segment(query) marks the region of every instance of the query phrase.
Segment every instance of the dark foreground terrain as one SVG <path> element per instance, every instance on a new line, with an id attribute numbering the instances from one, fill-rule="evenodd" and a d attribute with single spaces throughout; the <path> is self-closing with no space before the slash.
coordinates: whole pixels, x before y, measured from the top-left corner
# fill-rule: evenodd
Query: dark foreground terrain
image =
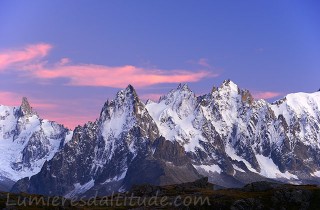
<path id="1" fill-rule="evenodd" d="M 133 186 L 130 192 L 114 194 L 112 196 L 100 197 L 92 196 L 94 197 L 67 199 L 60 197 L 44 197 L 39 195 L 2 193 L 0 195 L 0 209 L 95 209 L 176 209 L 230 209 L 234 210 L 241 209 L 247 210 L 252 209 L 320 209 L 320 188 L 314 185 L 294 185 L 266 182 L 255 182 L 238 189 L 221 189 L 221 187 L 214 185 L 208 182 L 207 177 L 193 182 L 181 184 L 164 186 L 143 185 Z"/>

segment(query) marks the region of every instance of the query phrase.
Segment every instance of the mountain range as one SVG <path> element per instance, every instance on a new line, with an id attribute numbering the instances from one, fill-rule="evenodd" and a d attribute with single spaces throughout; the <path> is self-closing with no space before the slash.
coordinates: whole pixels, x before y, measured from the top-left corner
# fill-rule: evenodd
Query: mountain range
<path id="1" fill-rule="evenodd" d="M 147 183 L 155 185 L 166 185 L 193 181 L 205 176 L 209 177 L 209 181 L 224 187 L 241 187 L 248 183 L 269 180 L 298 184 L 320 184 L 320 92 L 290 94 L 273 103 L 254 99 L 248 90 L 241 89 L 230 80 L 225 80 L 220 87 L 213 87 L 210 93 L 198 96 L 185 84 L 181 84 L 156 102 L 149 100 L 145 103 L 140 100 L 134 88 L 130 85 L 125 89 L 118 92 L 113 100 L 106 101 L 97 120 L 77 127 L 72 131 L 54 122 L 41 119 L 24 97 L 20 107 L 0 106 L 0 189 L 15 192 L 24 192 L 48 195 L 59 195 L 68 197 L 110 194 L 115 191 L 123 192 L 129 190 L 133 185 Z"/>

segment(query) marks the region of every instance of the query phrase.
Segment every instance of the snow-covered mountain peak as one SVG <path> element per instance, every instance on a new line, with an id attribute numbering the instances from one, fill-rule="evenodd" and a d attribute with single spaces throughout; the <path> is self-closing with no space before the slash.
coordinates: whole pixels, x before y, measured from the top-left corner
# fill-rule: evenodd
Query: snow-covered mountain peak
<path id="1" fill-rule="evenodd" d="M 109 118 L 109 120 L 113 116 L 118 116 L 122 115 L 126 113 L 131 113 L 130 116 L 134 113 L 142 111 L 144 107 L 144 105 L 140 100 L 135 90 L 132 85 L 128 85 L 127 88 L 124 89 L 117 92 L 116 96 L 113 100 L 109 101 L 109 100 L 106 101 L 102 110 L 101 114 L 101 116 L 102 114 L 105 121 L 105 117 Z"/>
<path id="2" fill-rule="evenodd" d="M 177 88 L 176 89 L 172 89 L 167 95 L 161 97 L 159 101 L 160 102 L 166 101 L 165 102 L 166 105 L 173 104 L 181 103 L 184 100 L 190 100 L 188 99 L 194 100 L 196 97 L 194 93 L 189 88 L 187 84 L 179 84 Z"/>
<path id="3" fill-rule="evenodd" d="M 195 149 L 195 144 L 198 144 L 198 141 L 201 136 L 200 131 L 194 128 L 193 123 L 195 120 L 195 114 L 197 103 L 197 99 L 196 95 L 192 92 L 186 84 L 182 85 L 180 84 L 177 88 L 172 90 L 166 95 L 161 98 L 158 103 L 150 103 L 146 105 L 148 111 L 156 123 L 159 129 L 160 134 L 167 140 L 176 141 L 183 145 L 187 151 Z"/>
<path id="4" fill-rule="evenodd" d="M 0 106 L 0 166 L 1 164 L 0 173 L 0 181 L 3 179 L 10 179 L 14 181 L 24 177 L 33 175 L 39 172 L 45 161 L 51 159 L 55 153 L 59 150 L 61 142 L 65 140 L 67 134 L 71 134 L 71 132 L 63 126 L 51 121 L 41 119 L 31 107 L 27 99 L 24 96 L 20 107 Z"/>
<path id="5" fill-rule="evenodd" d="M 144 105 L 140 100 L 133 86 L 129 85 L 125 89 L 118 91 L 115 98 L 111 101 L 107 100 L 105 103 L 100 115 L 100 121 L 105 121 L 106 119 L 110 119 L 109 120 L 113 117 L 117 117 L 122 116 L 124 113 L 126 117 L 129 113 L 131 116 L 133 112 L 137 112 L 141 111 L 141 106 L 144 107 Z M 136 107 L 140 107 L 140 109 L 138 108 Z"/>
<path id="6" fill-rule="evenodd" d="M 147 136 L 154 140 L 154 136 L 157 136 L 157 130 L 152 127 L 156 127 L 143 102 L 139 98 L 136 92 L 130 84 L 126 89 L 119 91 L 116 95 L 115 99 L 110 101 L 111 102 L 106 102 L 101 113 L 100 120 L 100 124 L 104 127 L 102 132 L 105 139 L 110 139 L 119 137 L 121 133 L 130 131 L 134 127 L 139 127 L 141 130 L 141 132 L 151 132 L 151 128 L 153 128 L 152 134 L 148 134 Z"/>
<path id="7" fill-rule="evenodd" d="M 220 88 L 227 87 L 231 88 L 233 90 L 238 90 L 238 85 L 231 80 L 229 79 L 225 80 L 224 80 L 221 85 Z"/>
<path id="8" fill-rule="evenodd" d="M 128 85 L 125 89 L 118 91 L 118 94 L 117 92 L 116 97 L 113 101 L 117 103 L 117 104 L 130 103 L 134 102 L 135 101 L 139 101 L 139 99 L 135 90 L 132 85 Z"/>
<path id="9" fill-rule="evenodd" d="M 222 95 L 226 95 L 233 96 L 233 97 L 238 95 L 239 93 L 239 89 L 237 85 L 233 82 L 230 80 L 225 80 L 222 84 L 218 89 L 218 90 L 221 96 Z"/>
<path id="10" fill-rule="evenodd" d="M 160 98 L 159 103 L 159 105 L 170 107 L 171 110 L 177 113 L 180 119 L 182 119 L 189 116 L 194 111 L 196 104 L 197 98 L 194 92 L 192 92 L 189 88 L 187 84 L 179 84 L 179 86 L 175 89 L 171 90 L 168 94 Z"/>

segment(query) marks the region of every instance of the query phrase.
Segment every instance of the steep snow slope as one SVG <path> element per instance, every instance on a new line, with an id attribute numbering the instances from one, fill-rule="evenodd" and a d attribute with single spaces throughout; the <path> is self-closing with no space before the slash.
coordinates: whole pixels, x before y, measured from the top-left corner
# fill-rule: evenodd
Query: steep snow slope
<path id="1" fill-rule="evenodd" d="M 284 117 L 286 125 L 290 127 L 288 131 L 288 135 L 292 141 L 292 146 L 294 146 L 297 139 L 303 142 L 304 144 L 312 146 L 314 148 L 320 148 L 320 137 L 319 133 L 320 119 L 320 92 L 316 92 L 311 94 L 305 93 L 296 93 L 287 95 L 284 99 L 278 101 L 272 104 L 272 109 L 277 117 Z"/>

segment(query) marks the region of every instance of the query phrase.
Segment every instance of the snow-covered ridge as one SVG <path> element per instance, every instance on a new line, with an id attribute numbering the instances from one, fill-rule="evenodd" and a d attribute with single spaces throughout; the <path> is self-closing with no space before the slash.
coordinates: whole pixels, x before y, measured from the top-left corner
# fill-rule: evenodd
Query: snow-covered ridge
<path id="1" fill-rule="evenodd" d="M 56 177 L 67 177 L 60 185 L 69 185 L 63 195 L 73 196 L 94 190 L 107 187 L 111 190 L 123 189 L 123 182 L 137 179 L 140 174 L 132 173 L 140 166 L 147 170 L 150 166 L 148 161 L 138 164 L 142 157 L 152 160 L 158 157 L 170 162 L 172 168 L 172 159 L 183 156 L 178 162 L 190 164 L 194 171 L 210 177 L 218 184 L 222 179 L 245 183 L 268 178 L 291 181 L 310 180 L 320 183 L 319 175 L 320 167 L 320 93 L 302 93 L 290 94 L 283 99 L 271 104 L 264 100 L 255 100 L 248 90 L 241 89 L 230 80 L 226 80 L 220 87 L 214 87 L 210 93 L 197 97 L 186 84 L 179 86 L 160 98 L 158 102 L 149 101 L 144 105 L 131 85 L 117 93 L 114 99 L 106 102 L 97 121 L 77 127 L 72 136 L 69 131 L 62 132 L 63 127 L 45 120 L 41 120 L 25 100 L 22 107 L 2 108 L 0 119 L 4 119 L 0 133 L 3 142 L 16 150 L 5 157 L 21 157 L 9 161 L 11 164 L 5 166 L 3 173 L 8 172 L 7 176 L 24 177 L 37 172 L 45 160 L 54 157 L 33 180 L 33 184 L 38 185 L 38 179 L 44 185 L 48 182 L 56 183 Z M 180 150 L 155 144 L 160 139 L 171 145 L 178 145 Z M 44 186 L 44 192 L 51 192 L 51 186 Z M 173 174 L 181 175 L 178 169 Z M 61 145 L 64 149 L 57 153 Z M 37 152 L 40 147 L 42 152 Z M 71 171 L 61 170 L 66 168 Z"/>
<path id="2" fill-rule="evenodd" d="M 313 117 L 315 118 L 319 117 L 320 103 L 320 91 L 312 93 L 304 93 L 302 92 L 289 94 L 282 99 L 273 103 L 272 107 L 275 112 L 275 113 L 278 117 L 281 114 L 285 116 L 286 116 L 290 115 L 290 111 L 294 113 L 298 116 L 303 116 L 304 114 L 308 114 Z"/>
<path id="3" fill-rule="evenodd" d="M 212 160 L 219 168 L 221 160 L 219 154 L 224 152 L 216 148 L 209 150 L 207 145 L 216 144 L 215 139 L 221 139 L 223 145 L 218 146 L 233 160 L 244 162 L 248 170 L 270 178 L 298 179 L 295 173 L 310 174 L 304 170 L 316 171 L 320 166 L 320 161 L 316 157 L 301 161 L 309 161 L 309 165 L 293 166 L 287 163 L 303 156 L 320 154 L 320 92 L 310 93 L 299 93 L 289 94 L 283 99 L 271 104 L 262 99 L 254 100 L 249 91 L 240 89 L 237 85 L 230 80 L 226 80 L 220 87 L 214 88 L 210 94 L 196 97 L 187 85 L 181 85 L 176 89 L 171 91 L 166 95 L 160 98 L 159 102 L 148 102 L 146 108 L 158 126 L 160 134 L 168 140 L 177 141 L 184 146 L 186 152 L 194 153 L 193 158 L 200 150 L 210 156 L 206 160 L 199 158 L 201 168 L 206 168 L 203 163 L 207 162 L 208 166 L 212 167 Z M 299 143 L 307 149 L 298 150 Z M 281 116 L 285 119 L 286 124 L 281 120 Z M 238 166 L 232 168 L 236 170 Z"/>

